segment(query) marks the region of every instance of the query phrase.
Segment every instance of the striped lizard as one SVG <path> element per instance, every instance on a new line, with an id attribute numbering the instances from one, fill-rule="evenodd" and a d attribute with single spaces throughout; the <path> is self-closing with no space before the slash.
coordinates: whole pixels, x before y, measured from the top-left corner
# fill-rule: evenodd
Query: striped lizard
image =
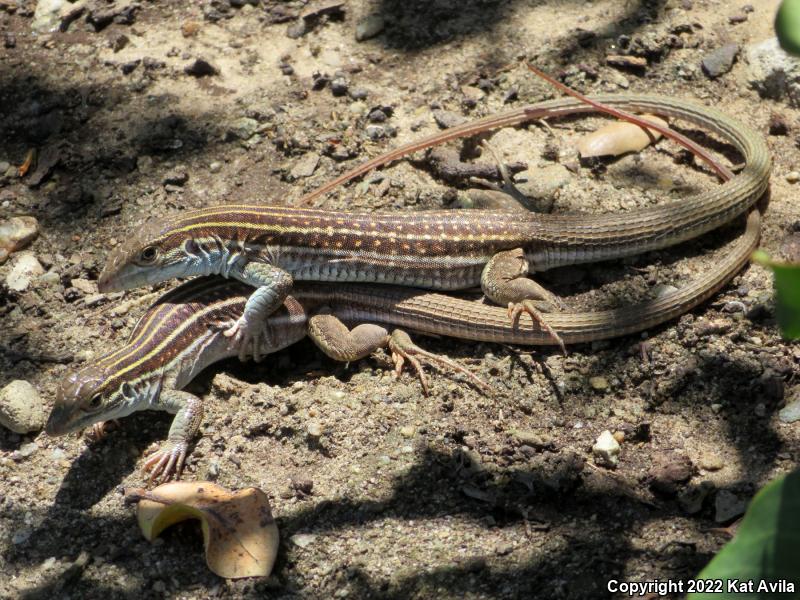
<path id="1" fill-rule="evenodd" d="M 149 408 L 176 413 L 165 444 L 147 459 L 144 468 L 153 480 L 166 480 L 181 473 L 190 443 L 204 414 L 200 398 L 182 390 L 200 371 L 217 360 L 241 354 L 237 344 L 246 345 L 245 355 L 254 349 L 243 339 L 233 345 L 223 331 L 246 310 L 248 287 L 239 282 L 206 276 L 186 283 L 163 296 L 139 321 L 126 345 L 69 375 L 61 383 L 45 429 L 49 435 L 60 435 Z M 414 344 L 403 329 L 476 341 L 545 345 L 556 343 L 545 328 L 533 323 L 510 324 L 503 308 L 406 287 L 354 283 L 335 286 L 305 282 L 297 284 L 280 309 L 262 325 L 270 331 L 259 337 L 259 352 L 265 354 L 284 348 L 308 334 L 325 353 L 335 359 L 348 362 L 363 358 L 379 347 L 387 348 L 392 354 L 398 376 L 406 360 L 415 368 L 427 393 L 422 363 L 435 364 L 466 374 L 475 385 L 486 385 L 456 362 L 421 349 Z M 578 313 L 558 312 L 547 316 L 548 324 L 558 330 L 566 343 L 588 342 L 638 332 L 681 315 L 709 298 L 740 270 L 758 243 L 761 215 L 754 209 L 748 218 L 746 230 L 731 250 L 690 284 L 654 299 L 616 309 Z"/>
<path id="2" fill-rule="evenodd" d="M 771 160 L 763 138 L 750 127 L 714 109 L 661 97 L 608 95 L 595 98 L 612 107 L 681 119 L 717 134 L 741 152 L 746 165 L 738 175 L 716 187 L 692 197 L 619 214 L 529 214 L 495 211 L 421 211 L 413 213 L 352 213 L 246 204 L 235 204 L 192 210 L 151 222 L 112 253 L 98 281 L 101 292 L 120 290 L 180 277 L 216 274 L 240 280 L 256 288 L 236 322 L 226 331 L 226 335 L 251 341 L 257 351 L 262 321 L 282 303 L 296 280 L 339 282 L 375 282 L 438 290 L 458 290 L 480 285 L 488 299 L 507 307 L 512 324 L 526 313 L 547 327 L 538 310 L 561 305 L 559 299 L 526 276 L 530 273 L 564 265 L 619 258 L 669 246 L 708 232 L 748 210 L 768 188 Z M 374 167 L 438 143 L 490 129 L 543 118 L 591 112 L 597 109 L 573 99 L 559 99 L 519 108 L 458 127 L 404 146 L 372 160 L 326 184 L 306 198 L 316 197 Z"/>

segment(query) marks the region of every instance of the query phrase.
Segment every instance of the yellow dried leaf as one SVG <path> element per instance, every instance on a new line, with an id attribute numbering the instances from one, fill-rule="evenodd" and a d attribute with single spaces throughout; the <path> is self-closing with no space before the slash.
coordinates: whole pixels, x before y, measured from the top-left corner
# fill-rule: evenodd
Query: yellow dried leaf
<path id="1" fill-rule="evenodd" d="M 130 495 L 139 499 L 137 516 L 140 528 L 146 539 L 152 542 L 166 527 L 193 517 L 201 520 L 207 564 L 214 573 L 224 578 L 236 578 L 269 575 L 275 562 L 278 548 L 279 533 L 272 514 L 268 498 L 259 488 L 249 488 L 234 492 L 209 482 L 171 482 L 150 490 L 133 490 Z"/>
<path id="2" fill-rule="evenodd" d="M 649 134 L 642 128 L 630 122 L 615 121 L 585 136 L 578 142 L 577 147 L 581 157 L 586 158 L 601 156 L 617 156 L 629 152 L 637 152 L 645 148 L 651 143 L 661 138 L 661 134 L 654 130 L 648 129 Z M 662 119 L 652 115 L 641 115 L 646 119 L 664 126 L 669 125 Z"/>

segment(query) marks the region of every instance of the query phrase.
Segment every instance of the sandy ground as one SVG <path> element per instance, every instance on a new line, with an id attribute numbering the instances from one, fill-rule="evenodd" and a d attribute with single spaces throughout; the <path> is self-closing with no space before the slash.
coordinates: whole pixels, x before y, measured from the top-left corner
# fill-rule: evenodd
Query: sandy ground
<path id="1" fill-rule="evenodd" d="M 26 598 L 608 598 L 607 580 L 690 579 L 729 538 L 726 529 L 760 485 L 797 463 L 799 435 L 776 414 L 795 394 L 798 350 L 777 336 L 769 275 L 750 266 L 710 302 L 680 320 L 638 336 L 571 348 L 569 353 L 437 339 L 416 339 L 424 348 L 449 355 L 492 383 L 488 396 L 447 374 L 431 373 L 432 393 L 426 398 L 411 374 L 395 380 L 386 354 L 345 366 L 328 360 L 306 341 L 256 366 L 227 361 L 209 370 L 190 388 L 206 399 L 206 417 L 185 476 L 237 488 L 257 486 L 269 493 L 282 535 L 278 564 L 269 579 L 224 581 L 204 565 L 201 536 L 194 525 L 177 526 L 154 545 L 143 540 L 121 490 L 141 484 L 142 451 L 165 436 L 171 417 L 158 413 L 135 414 L 98 445 L 81 437 L 0 434 L 0 596 Z M 348 1 L 341 12 L 319 18 L 296 38 L 298 14 L 317 5 L 297 1 L 231 7 L 226 1 L 88 5 L 90 15 L 115 5 L 117 18 L 98 32 L 82 13 L 63 33 L 32 32 L 33 3 L 0 0 L 0 160 L 19 166 L 31 148 L 39 149 L 39 180 L 0 175 L 0 218 L 26 213 L 38 218 L 42 233 L 30 248 L 53 277 L 18 293 L 0 283 L 0 386 L 19 378 L 33 383 L 49 409 L 57 383 L 70 371 L 121 344 L 152 297 L 153 289 L 97 297 L 92 286 L 109 251 L 150 215 L 239 200 L 287 204 L 361 160 L 438 129 L 434 118 L 441 110 L 470 119 L 555 94 L 518 65 L 525 57 L 584 92 L 650 92 L 711 104 L 749 123 L 764 135 L 776 159 L 762 245 L 774 255 L 793 234 L 800 215 L 787 174 L 796 169 L 797 117 L 787 100 L 764 100 L 748 86 L 748 65 L 740 58 L 730 71 L 712 80 L 699 68 L 702 57 L 727 43 L 754 44 L 769 38 L 776 1 L 754 2 L 755 10 L 721 1 L 417 0 Z M 491 140 L 505 160 L 527 163 L 520 186 L 552 211 L 621 211 L 683 196 L 716 184 L 707 171 L 678 162 L 676 147 L 664 143 L 635 156 L 575 170 L 574 142 L 600 118 L 554 123 L 552 137 L 542 127 L 500 131 Z M 659 284 L 678 284 L 709 267 L 741 229 L 738 225 L 677 248 L 618 262 L 561 269 L 540 278 L 575 307 L 603 307 L 645 296 Z M 445 208 L 469 201 L 468 182 L 439 179 L 421 154 L 317 201 L 318 207 L 399 210 Z M 596 466 L 590 448 L 604 429 L 625 434 L 618 468 Z M 374 39 L 355 41 L 369 14 L 383 16 L 384 28 Z M 644 57 L 647 67 L 631 70 L 606 64 L 613 53 Z M 183 71 L 199 57 L 213 64 L 218 74 L 198 78 Z M 768 133 L 775 120 L 787 123 L 788 136 Z M 0 267 L 4 281 L 14 259 Z"/>

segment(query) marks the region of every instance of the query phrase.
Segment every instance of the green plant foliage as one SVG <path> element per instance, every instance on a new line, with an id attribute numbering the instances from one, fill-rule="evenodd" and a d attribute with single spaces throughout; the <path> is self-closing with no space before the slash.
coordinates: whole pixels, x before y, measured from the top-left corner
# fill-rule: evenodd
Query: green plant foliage
<path id="1" fill-rule="evenodd" d="M 771 269 L 774 274 L 774 282 L 776 294 L 776 315 L 782 335 L 788 339 L 800 339 L 800 264 L 773 261 L 764 251 L 758 251 L 753 254 L 753 260 L 758 263 Z"/>
<path id="2" fill-rule="evenodd" d="M 772 598 L 795 599 L 800 597 L 800 470 L 773 480 L 758 492 L 752 501 L 734 539 L 725 546 L 697 577 L 707 581 L 696 588 L 711 586 L 720 591 L 707 591 L 689 594 L 686 600 L 750 600 Z"/>
<path id="3" fill-rule="evenodd" d="M 800 0 L 784 0 L 778 10 L 775 22 L 775 30 L 781 46 L 785 51 L 796 56 L 800 56 Z"/>

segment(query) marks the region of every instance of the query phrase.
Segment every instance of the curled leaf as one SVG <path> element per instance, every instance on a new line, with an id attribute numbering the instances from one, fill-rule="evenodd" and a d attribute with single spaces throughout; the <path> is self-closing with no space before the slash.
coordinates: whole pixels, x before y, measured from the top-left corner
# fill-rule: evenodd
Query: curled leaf
<path id="1" fill-rule="evenodd" d="M 12 252 L 20 249 L 35 239 L 38 235 L 39 230 L 37 221 L 34 217 L 28 216 L 22 216 L 18 217 L 13 217 L 7 221 L 0 221 L 0 264 L 2 264 Z"/>
<path id="2" fill-rule="evenodd" d="M 577 147 L 581 157 L 586 158 L 601 156 L 617 156 L 629 152 L 638 152 L 662 137 L 660 133 L 652 129 L 645 130 L 637 125 L 628 122 L 617 121 L 608 124 L 585 136 L 578 142 Z M 668 123 L 661 118 L 651 115 L 641 115 L 646 119 L 666 127 Z"/>
<path id="3" fill-rule="evenodd" d="M 233 492 L 209 482 L 172 482 L 160 486 L 150 491 L 134 490 L 128 494 L 139 501 L 137 515 L 139 526 L 146 539 L 152 542 L 166 527 L 193 517 L 201 520 L 207 564 L 214 573 L 224 578 L 235 578 L 270 575 L 277 555 L 279 535 L 266 494 L 255 487 Z"/>

